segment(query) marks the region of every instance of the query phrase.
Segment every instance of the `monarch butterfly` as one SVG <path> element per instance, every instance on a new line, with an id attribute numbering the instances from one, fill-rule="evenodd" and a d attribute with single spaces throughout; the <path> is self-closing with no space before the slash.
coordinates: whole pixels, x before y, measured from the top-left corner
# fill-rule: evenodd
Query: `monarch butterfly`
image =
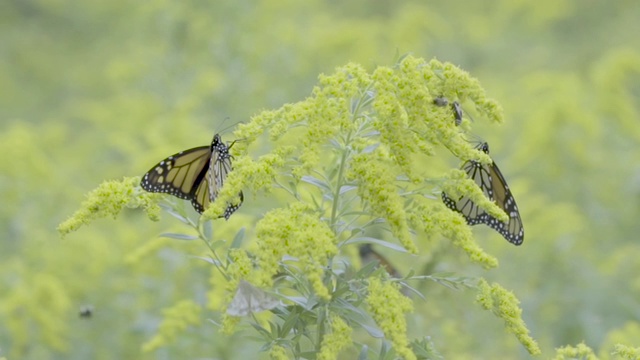
<path id="1" fill-rule="evenodd" d="M 485 165 L 473 160 L 468 160 L 463 164 L 462 168 L 470 178 L 474 180 L 488 198 L 495 202 L 509 217 L 509 221 L 505 223 L 490 215 L 480 208 L 467 197 L 464 196 L 457 200 L 451 199 L 446 193 L 442 192 L 442 200 L 447 207 L 462 214 L 469 225 L 474 225 L 482 223 L 486 224 L 501 234 L 507 240 L 516 245 L 522 244 L 524 235 L 523 224 L 514 198 L 503 176 L 495 163 Z M 488 143 L 484 142 L 477 147 L 488 155 L 489 153 L 489 147 Z"/>
<path id="2" fill-rule="evenodd" d="M 228 146 L 222 142 L 219 134 L 215 134 L 210 146 L 202 146 L 182 151 L 166 158 L 149 170 L 143 177 L 140 184 L 143 189 L 150 192 L 165 193 L 187 200 L 191 200 L 192 205 L 198 213 L 202 213 L 217 197 L 220 189 L 223 185 L 228 173 L 232 170 L 231 157 L 229 150 L 233 143 Z M 229 204 L 221 217 L 227 219 L 241 206 L 243 199 L 243 193 L 239 192 L 240 204 Z"/>

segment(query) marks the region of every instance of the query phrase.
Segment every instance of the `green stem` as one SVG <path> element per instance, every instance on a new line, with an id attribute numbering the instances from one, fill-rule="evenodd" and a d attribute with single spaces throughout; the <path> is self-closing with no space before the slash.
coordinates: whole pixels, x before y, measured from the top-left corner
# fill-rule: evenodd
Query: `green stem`
<path id="1" fill-rule="evenodd" d="M 216 267 L 221 273 L 226 280 L 229 280 L 229 276 L 226 273 L 224 268 L 222 267 L 223 263 L 217 254 L 215 250 L 211 245 L 209 241 L 206 237 L 204 233 L 201 229 L 199 225 L 197 225 L 194 223 L 189 219 L 195 229 L 197 230 L 199 238 L 205 243 L 210 250 L 214 259 L 218 262 L 218 266 L 217 264 Z"/>
<path id="2" fill-rule="evenodd" d="M 349 153 L 348 145 L 350 141 L 350 137 L 348 134 L 345 144 L 341 158 L 340 163 L 338 174 L 336 181 L 336 186 L 334 190 L 333 199 L 332 210 L 331 214 L 330 223 L 331 228 L 335 230 L 335 226 L 338 210 L 340 199 L 340 191 L 343 185 L 343 179 L 345 166 Z"/>

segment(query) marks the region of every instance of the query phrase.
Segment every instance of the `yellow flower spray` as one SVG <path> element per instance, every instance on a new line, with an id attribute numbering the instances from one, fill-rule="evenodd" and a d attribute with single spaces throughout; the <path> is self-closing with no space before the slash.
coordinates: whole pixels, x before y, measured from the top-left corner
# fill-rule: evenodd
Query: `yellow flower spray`
<path id="1" fill-rule="evenodd" d="M 264 111 L 237 127 L 234 136 L 238 140 L 231 149 L 233 170 L 229 172 L 211 205 L 197 221 L 165 196 L 141 191 L 138 178 L 126 178 L 120 182 L 106 182 L 91 193 L 79 211 L 58 227 L 63 236 L 100 217 L 115 216 L 125 207 L 143 207 L 153 221 L 159 217 L 159 200 L 168 203 L 169 213 L 188 226 L 195 235 L 171 234 L 177 239 L 201 239 L 211 255 L 202 258 L 221 274 L 213 277 L 211 296 L 221 296 L 221 288 L 226 291 L 225 300 L 208 300 L 208 309 L 222 308 L 222 331 L 233 332 L 244 318 L 224 312 L 243 280 L 251 290 L 246 298 L 238 297 L 245 309 L 262 309 L 254 306 L 256 301 L 278 298 L 282 305 L 268 309 L 273 316 L 259 319 L 250 312 L 246 318 L 264 342 L 264 348 L 274 360 L 313 352 L 318 359 L 332 359 L 352 349 L 352 333 L 363 329 L 362 314 L 354 309 L 367 309 L 369 317 L 400 357 L 414 360 L 416 349 L 424 353 L 430 352 L 423 338 L 409 339 L 405 315 L 413 311 L 412 302 L 400 292 L 397 283 L 380 279 L 379 273 L 355 270 L 349 255 L 354 253 L 353 244 L 375 243 L 417 254 L 422 252 L 417 238 L 443 236 L 467 254 L 471 260 L 487 268 L 497 267 L 497 260 L 478 246 L 463 218 L 430 197 L 431 191 L 441 189 L 452 195 L 468 196 L 495 218 L 505 219 L 505 214 L 461 171 L 453 170 L 446 174 L 434 174 L 426 165 L 442 146 L 461 159 L 488 163 L 492 160 L 464 139 L 471 125 L 466 119 L 457 124 L 451 109 L 434 104 L 434 99 L 442 97 L 474 103 L 476 114 L 493 122 L 502 122 L 502 110 L 496 102 L 486 97 L 477 80 L 451 64 L 407 56 L 392 67 L 380 66 L 370 73 L 358 64 L 349 64 L 328 75 L 321 75 L 309 98 L 273 111 Z M 482 282 L 479 301 L 506 321 L 508 327 L 532 354 L 539 350 L 522 323 L 516 298 Z M 188 325 L 197 325 L 202 305 L 184 302 L 177 305 L 168 312 L 157 336 L 144 345 L 145 351 L 150 351 L 173 339 Z M 230 203 L 238 204 L 240 191 L 244 192 L 245 204 L 228 220 L 231 225 L 239 217 L 258 217 L 253 226 L 246 218 L 242 223 L 249 231 L 238 231 L 234 242 L 224 241 L 211 231 L 210 221 L 216 221 Z M 422 278 L 444 282 L 442 278 L 424 276 Z M 134 254 L 128 260 L 133 261 L 141 256 Z M 260 149 L 264 154 L 253 156 Z"/>

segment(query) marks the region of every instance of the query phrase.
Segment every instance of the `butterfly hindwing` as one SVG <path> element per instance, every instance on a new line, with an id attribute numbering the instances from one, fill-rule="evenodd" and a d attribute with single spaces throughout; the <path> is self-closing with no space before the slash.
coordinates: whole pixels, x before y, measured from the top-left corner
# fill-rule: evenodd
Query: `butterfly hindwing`
<path id="1" fill-rule="evenodd" d="M 211 201 L 209 182 L 208 180 L 202 180 L 196 189 L 191 200 L 192 205 L 198 213 L 203 213 L 209 205 Z"/>
<path id="2" fill-rule="evenodd" d="M 510 242 L 518 245 L 522 243 L 524 234 L 522 222 L 515 200 L 503 176 L 497 166 L 491 163 L 492 171 L 492 179 L 493 199 L 500 208 L 502 208 L 509 217 L 508 223 L 504 223 L 488 215 L 485 223 L 497 231 Z"/>

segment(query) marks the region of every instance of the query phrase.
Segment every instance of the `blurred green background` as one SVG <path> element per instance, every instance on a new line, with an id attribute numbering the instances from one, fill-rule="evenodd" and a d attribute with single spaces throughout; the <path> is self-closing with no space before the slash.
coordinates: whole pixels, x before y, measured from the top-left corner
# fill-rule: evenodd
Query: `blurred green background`
<path id="1" fill-rule="evenodd" d="M 516 249 L 487 227 L 473 228 L 479 242 L 500 260 L 500 268 L 488 272 L 468 263 L 465 256 L 445 242 L 417 257 L 389 255 L 403 270 L 456 271 L 463 275 L 483 276 L 514 291 L 522 302 L 524 319 L 543 350 L 543 358 L 551 357 L 556 347 L 583 341 L 606 359 L 616 341 L 640 347 L 640 177 L 640 42 L 640 4 L 637 0 L 405 1 L 305 1 L 101 0 L 80 2 L 67 0 L 5 0 L 0 3 L 0 191 L 0 355 L 13 359 L 168 359 L 241 358 L 257 349 L 246 346 L 243 332 L 227 339 L 209 322 L 190 329 L 159 351 L 141 354 L 141 344 L 153 337 L 162 319 L 162 310 L 188 298 L 205 304 L 211 274 L 206 264 L 187 255 L 203 252 L 202 245 L 157 239 L 159 232 L 185 230 L 167 215 L 161 223 L 150 223 L 140 211 L 127 211 L 117 220 L 101 220 L 61 240 L 54 228 L 78 208 L 85 194 L 104 180 L 143 174 L 154 163 L 173 152 L 208 143 L 222 120 L 247 121 L 251 115 L 308 97 L 318 75 L 353 60 L 372 70 L 377 65 L 391 65 L 399 53 L 452 62 L 478 78 L 489 94 L 504 106 L 506 124 L 492 127 L 477 118 L 473 130 L 491 143 L 493 156 L 509 183 L 521 209 L 526 231 L 525 243 Z M 446 359 L 509 359 L 530 357 L 512 335 L 505 333 L 503 323 L 474 303 L 474 292 L 455 292 L 434 284 L 422 285 L 428 301 L 416 300 L 417 315 L 410 320 L 411 337 L 429 336 Z M 252 217 L 238 214 L 221 228 L 250 224 Z M 259 217 L 258 207 L 250 196 L 241 210 Z M 90 320 L 77 316 L 82 305 L 96 307 Z M 443 150 L 437 160 L 454 167 L 458 163 Z"/>

